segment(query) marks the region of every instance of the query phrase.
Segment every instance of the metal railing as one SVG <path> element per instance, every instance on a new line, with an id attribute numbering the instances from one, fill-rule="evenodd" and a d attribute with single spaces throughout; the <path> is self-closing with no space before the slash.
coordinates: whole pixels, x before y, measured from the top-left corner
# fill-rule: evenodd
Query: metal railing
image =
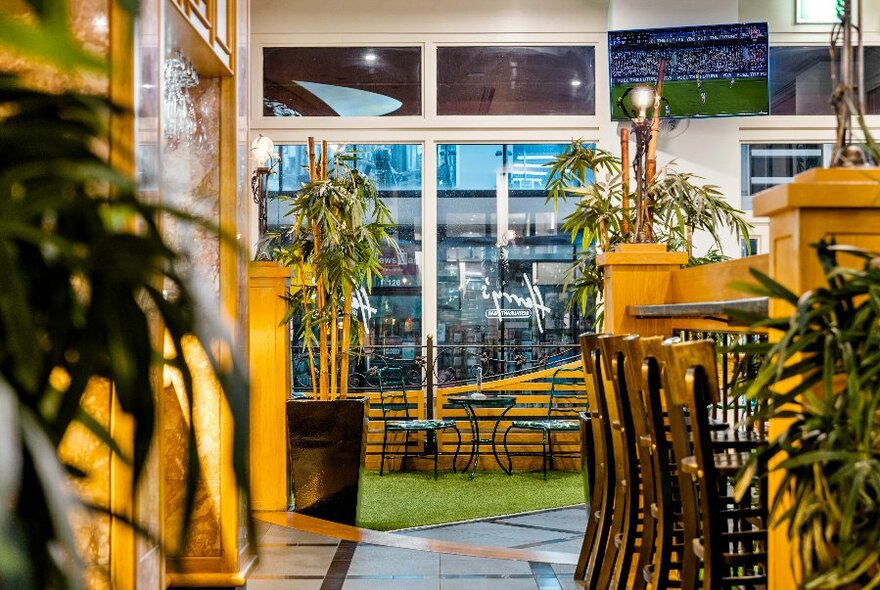
<path id="1" fill-rule="evenodd" d="M 732 426 L 745 427 L 746 420 L 755 413 L 756 407 L 754 402 L 736 394 L 736 386 L 754 378 L 760 368 L 763 358 L 758 355 L 736 351 L 737 346 L 768 341 L 766 334 L 753 334 L 731 331 L 708 331 L 677 329 L 672 333 L 684 341 L 702 340 L 707 339 L 715 341 L 718 357 L 718 373 L 721 398 L 720 403 L 713 406 L 711 415 L 714 419 L 723 421 Z"/>
<path id="2" fill-rule="evenodd" d="M 368 346 L 350 357 L 348 376 L 348 395 L 377 391 L 378 387 L 378 368 L 397 367 L 402 369 L 407 387 L 424 389 L 426 397 L 426 409 L 430 418 L 433 408 L 434 390 L 439 387 L 446 387 L 476 383 L 479 374 L 483 380 L 502 379 L 564 364 L 580 357 L 579 349 L 574 345 L 527 345 L 469 344 L 435 345 L 430 337 L 425 345 L 386 345 Z M 312 395 L 312 373 L 309 366 L 309 357 L 304 347 L 293 345 L 291 349 L 291 393 L 293 397 Z M 314 358 L 315 374 L 318 375 L 317 358 Z"/>

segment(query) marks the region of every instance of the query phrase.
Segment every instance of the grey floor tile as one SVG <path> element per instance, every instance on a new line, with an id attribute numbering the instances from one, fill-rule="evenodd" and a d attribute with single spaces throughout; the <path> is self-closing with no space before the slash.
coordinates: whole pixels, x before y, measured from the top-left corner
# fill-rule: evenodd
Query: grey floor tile
<path id="1" fill-rule="evenodd" d="M 539 587 L 533 578 L 465 578 L 463 579 L 442 579 L 440 586 L 441 590 L 535 590 Z"/>
<path id="2" fill-rule="evenodd" d="M 507 523 L 543 527 L 572 532 L 582 533 L 586 530 L 587 518 L 586 509 L 582 506 L 580 507 L 556 510 L 501 519 Z"/>
<path id="3" fill-rule="evenodd" d="M 427 538 L 452 541 L 461 543 L 476 544 L 503 547 L 513 547 L 559 539 L 568 535 L 566 533 L 506 525 L 489 522 L 475 522 L 410 532 L 406 534 Z"/>
<path id="4" fill-rule="evenodd" d="M 268 523 L 254 519 L 254 528 L 255 538 L 259 541 L 260 538 L 270 529 L 272 525 Z"/>
<path id="5" fill-rule="evenodd" d="M 489 575 L 531 574 L 531 569 L 528 562 L 520 561 L 493 559 L 452 555 L 440 555 L 440 570 L 441 576 L 448 575 L 476 574 Z"/>
<path id="6" fill-rule="evenodd" d="M 551 564 L 551 566 L 558 577 L 567 577 L 571 578 L 575 570 L 576 566 L 572 564 Z"/>
<path id="7" fill-rule="evenodd" d="M 427 577 L 416 579 L 395 578 L 373 579 L 355 579 L 347 578 L 343 585 L 343 590 L 440 590 L 440 580 L 436 577 Z"/>
<path id="8" fill-rule="evenodd" d="M 530 549 L 550 551 L 577 555 L 580 551 L 583 542 L 583 538 L 580 536 L 574 536 L 567 539 L 534 546 L 530 547 Z"/>
<path id="9" fill-rule="evenodd" d="M 584 586 L 584 581 L 576 581 L 570 576 L 558 576 L 559 582 L 564 590 L 583 590 Z"/>
<path id="10" fill-rule="evenodd" d="M 333 547 L 299 546 L 301 547 L 263 547 L 259 549 L 260 562 L 253 574 L 258 577 L 293 575 L 315 575 L 322 576 L 326 574 L 337 548 Z"/>
<path id="11" fill-rule="evenodd" d="M 440 555 L 429 552 L 362 544 L 357 547 L 348 571 L 348 576 L 367 576 L 371 575 L 386 576 L 438 576 L 440 572 Z"/>

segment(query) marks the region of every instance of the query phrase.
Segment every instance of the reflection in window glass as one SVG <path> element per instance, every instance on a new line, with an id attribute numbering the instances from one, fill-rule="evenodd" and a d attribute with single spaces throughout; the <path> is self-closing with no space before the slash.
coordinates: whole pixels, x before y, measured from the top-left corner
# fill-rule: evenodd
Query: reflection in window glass
<path id="1" fill-rule="evenodd" d="M 280 116 L 412 116 L 421 114 L 421 49 L 417 47 L 282 47 L 263 49 L 263 116 Z"/>
<path id="2" fill-rule="evenodd" d="M 494 372 L 508 372 L 514 370 L 518 362 L 535 362 L 540 355 L 554 354 L 553 348 L 538 348 L 545 345 L 564 348 L 575 343 L 578 334 L 586 329 L 586 323 L 575 313 L 569 312 L 563 286 L 565 272 L 576 253 L 569 235 L 560 229 L 562 219 L 574 210 L 574 203 L 560 203 L 558 212 L 545 202 L 543 186 L 547 174 L 542 165 L 565 149 L 566 145 L 491 145 L 447 144 L 438 146 L 437 343 L 443 345 L 484 345 L 493 359 L 507 359 Z M 447 380 L 471 378 L 477 358 L 460 349 L 450 349 L 438 356 L 438 370 Z"/>
<path id="3" fill-rule="evenodd" d="M 397 242 L 398 249 L 387 247 L 382 253 L 383 277 L 375 279 L 370 293 L 364 290 L 354 296 L 355 308 L 353 315 L 368 329 L 364 345 L 383 345 L 389 347 L 385 356 L 414 358 L 416 346 L 421 343 L 422 228 L 421 209 L 422 187 L 422 145 L 371 144 L 331 146 L 332 153 L 343 151 L 356 155 L 354 166 L 373 180 L 380 196 L 389 208 L 396 225 L 390 232 Z M 280 161 L 277 172 L 269 180 L 269 229 L 277 229 L 289 223 L 287 203 L 275 198 L 279 193 L 293 194 L 308 180 L 307 149 L 302 145 L 283 145 L 279 147 Z"/>
<path id="4" fill-rule="evenodd" d="M 829 165 L 832 148 L 831 144 L 748 144 L 742 146 L 742 186 L 741 193 L 743 210 L 752 210 L 753 195 L 770 187 L 790 182 L 794 176 L 812 168 Z"/>
<path id="5" fill-rule="evenodd" d="M 438 82 L 437 110 L 440 115 L 595 115 L 595 52 L 592 46 L 546 46 L 526 47 L 480 46 L 476 47 L 440 47 L 437 54 Z"/>
<path id="6" fill-rule="evenodd" d="M 832 93 L 830 59 L 828 47 L 770 47 L 770 88 L 771 106 L 770 111 L 772 115 L 816 115 L 833 114 L 829 100 Z M 880 114 L 880 47 L 866 47 L 865 55 L 866 114 Z"/>
<path id="7" fill-rule="evenodd" d="M 865 110 L 866 114 L 880 114 L 880 46 L 865 47 L 865 77 L 866 99 Z"/>

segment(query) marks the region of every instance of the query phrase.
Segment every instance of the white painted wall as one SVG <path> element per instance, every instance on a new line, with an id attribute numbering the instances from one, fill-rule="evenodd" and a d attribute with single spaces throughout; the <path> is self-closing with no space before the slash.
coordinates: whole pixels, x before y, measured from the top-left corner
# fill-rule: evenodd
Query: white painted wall
<path id="1" fill-rule="evenodd" d="M 606 32 L 610 29 L 643 28 L 696 24 L 759 21 L 768 21 L 772 44 L 827 44 L 829 26 L 794 24 L 795 0 L 446 0 L 439 2 L 404 0 L 336 0 L 330 4 L 295 0 L 252 0 L 251 132 L 268 134 L 277 142 L 303 142 L 310 134 L 334 142 L 361 141 L 387 142 L 406 141 L 425 142 L 425 197 L 434 194 L 434 144 L 440 142 L 467 142 L 566 141 L 579 137 L 599 141 L 600 147 L 618 152 L 618 124 L 609 120 Z M 427 96 L 431 96 L 437 75 L 432 56 L 437 44 L 553 44 L 584 43 L 596 46 L 596 117 L 495 117 L 486 119 L 437 117 L 431 100 L 424 101 L 424 116 L 408 118 L 299 120 L 261 117 L 261 47 L 277 45 L 349 45 L 378 44 L 417 44 L 424 48 L 423 76 Z M 811 117 L 755 117 L 683 121 L 675 131 L 664 131 L 659 140 L 658 160 L 661 165 L 674 158 L 681 169 L 699 174 L 721 189 L 733 205 L 740 206 L 741 143 L 748 142 L 832 142 L 834 137 L 834 119 L 830 116 Z M 880 44 L 880 0 L 863 0 L 865 39 L 870 44 Z M 436 217 L 435 204 L 426 198 L 423 211 L 426 224 Z M 732 237 L 726 241 L 726 253 L 738 255 L 738 241 Z M 758 219 L 755 234 L 763 236 L 766 249 L 766 225 Z M 433 274 L 432 257 L 426 257 L 425 276 Z M 880 136 L 880 117 L 870 117 L 869 121 Z M 432 236 L 427 235 L 424 248 L 430 252 Z M 427 292 L 425 301 L 433 301 Z"/>
<path id="2" fill-rule="evenodd" d="M 606 25 L 607 0 L 380 0 L 335 0 L 331 2 L 304 2 L 300 0 L 252 0 L 252 34 L 342 33 L 394 33 L 398 34 L 457 33 L 483 34 L 489 32 L 522 33 L 603 32 Z"/>

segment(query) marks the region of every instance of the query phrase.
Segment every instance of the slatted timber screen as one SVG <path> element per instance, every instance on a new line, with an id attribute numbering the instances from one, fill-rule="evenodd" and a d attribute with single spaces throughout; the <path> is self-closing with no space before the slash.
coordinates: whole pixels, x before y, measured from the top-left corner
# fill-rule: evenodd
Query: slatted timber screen
<path id="1" fill-rule="evenodd" d="M 504 412 L 504 408 L 475 408 L 475 413 L 480 426 L 481 439 L 490 439 L 495 432 L 495 443 L 498 452 L 504 462 L 503 435 L 513 420 L 544 420 L 548 418 L 548 405 L 550 401 L 551 379 L 556 374 L 556 407 L 564 406 L 581 411 L 586 410 L 585 400 L 565 398 L 565 396 L 585 396 L 585 380 L 582 362 L 578 360 L 570 363 L 500 380 L 483 382 L 481 391 L 488 396 L 495 395 L 511 396 L 516 398 L 516 405 L 505 413 L 495 430 L 496 420 Z M 463 439 L 462 452 L 467 454 L 471 453 L 471 433 L 469 424 L 463 408 L 449 404 L 447 398 L 452 395 L 469 395 L 477 389 L 473 384 L 436 389 L 437 418 L 455 418 Z M 535 456 L 514 456 L 514 470 L 540 469 L 541 465 L 541 432 L 515 429 L 510 432 L 507 440 L 511 453 L 533 452 Z M 576 456 L 580 450 L 579 432 L 552 433 L 553 453 L 568 454 L 554 459 L 555 468 L 576 469 L 580 465 Z M 447 431 L 440 436 L 440 450 L 445 453 L 454 453 L 456 440 L 454 433 Z M 481 469 L 494 469 L 499 467 L 491 453 L 491 446 L 484 446 L 481 450 Z M 553 419 L 570 420 L 578 419 L 575 412 L 554 412 Z"/>

